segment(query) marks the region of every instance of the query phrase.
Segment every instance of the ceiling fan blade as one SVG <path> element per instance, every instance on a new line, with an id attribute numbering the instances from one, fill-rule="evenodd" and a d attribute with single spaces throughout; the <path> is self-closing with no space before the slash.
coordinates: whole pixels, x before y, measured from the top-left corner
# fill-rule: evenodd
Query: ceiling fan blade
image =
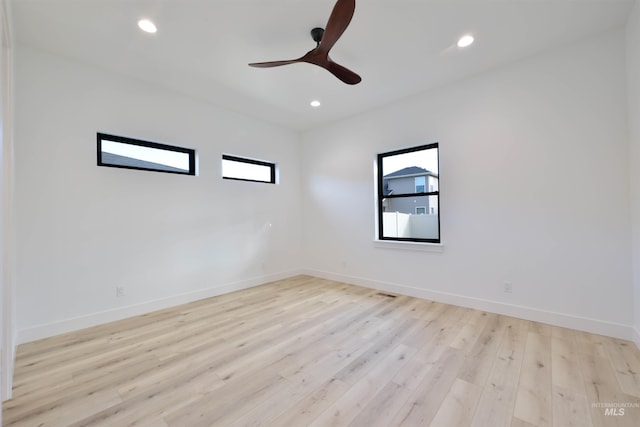
<path id="1" fill-rule="evenodd" d="M 329 59 L 326 63 L 322 64 L 317 64 L 326 69 L 339 79 L 345 83 L 350 85 L 354 85 L 360 83 L 362 79 L 359 75 L 352 71 L 334 62 Z"/>
<path id="2" fill-rule="evenodd" d="M 262 68 L 267 68 L 274 67 L 291 64 L 299 62 L 301 62 L 301 58 L 292 60 L 275 61 L 265 62 L 253 63 L 249 63 L 248 65 L 253 67 Z"/>
<path id="3" fill-rule="evenodd" d="M 345 31 L 351 20 L 354 14 L 355 8 L 355 0 L 337 0 L 328 21 L 318 49 L 319 53 L 328 53 L 329 51 Z"/>
<path id="4" fill-rule="evenodd" d="M 315 27 L 312 31 L 312 36 L 316 42 L 321 35 L 321 38 L 317 46 L 298 59 L 291 60 L 250 63 L 249 66 L 261 68 L 269 68 L 301 62 L 305 62 L 319 66 L 326 69 L 343 82 L 347 84 L 354 85 L 361 82 L 361 77 L 354 72 L 334 62 L 329 58 L 328 53 L 347 28 L 355 12 L 355 0 L 337 0 L 324 30 L 318 34 L 316 30 L 323 30 Z"/>

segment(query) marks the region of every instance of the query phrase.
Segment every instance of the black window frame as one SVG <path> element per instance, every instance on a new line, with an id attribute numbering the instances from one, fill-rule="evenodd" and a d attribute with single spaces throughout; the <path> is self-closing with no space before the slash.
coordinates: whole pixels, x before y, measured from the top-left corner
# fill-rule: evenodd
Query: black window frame
<path id="1" fill-rule="evenodd" d="M 441 219 L 441 206 L 439 194 L 440 183 L 438 183 L 438 191 L 430 191 L 399 194 L 395 194 L 384 195 L 384 176 L 382 168 L 383 158 L 409 153 L 437 148 L 438 176 L 438 181 L 440 177 L 439 153 L 439 142 L 432 143 L 377 154 L 377 198 L 378 240 L 385 241 L 400 241 L 411 242 L 440 244 L 442 239 L 440 217 Z M 383 215 L 384 211 L 383 204 L 384 199 L 395 198 L 408 198 L 418 196 L 436 196 L 438 201 L 438 226 L 438 238 L 433 239 L 429 238 L 414 238 L 392 237 L 385 237 L 383 231 Z M 425 190 L 427 190 L 427 182 L 425 182 Z"/>
<path id="2" fill-rule="evenodd" d="M 246 158 L 227 154 L 222 154 L 222 160 L 234 161 L 236 162 L 257 165 L 270 167 L 270 180 L 268 181 L 249 179 L 245 178 L 229 177 L 222 175 L 223 179 L 238 181 L 253 182 L 269 184 L 276 184 L 276 164 L 271 162 L 260 160 Z"/>
<path id="3" fill-rule="evenodd" d="M 124 169 L 139 170 L 174 174 L 196 176 L 196 150 L 194 149 L 143 140 L 127 137 L 103 133 L 97 132 L 97 165 L 100 166 Z M 156 168 L 132 166 L 133 165 L 121 165 L 109 163 L 105 163 L 102 158 L 102 140 L 112 141 L 125 144 L 145 147 L 159 149 L 173 152 L 189 154 L 189 171 L 169 170 Z"/>

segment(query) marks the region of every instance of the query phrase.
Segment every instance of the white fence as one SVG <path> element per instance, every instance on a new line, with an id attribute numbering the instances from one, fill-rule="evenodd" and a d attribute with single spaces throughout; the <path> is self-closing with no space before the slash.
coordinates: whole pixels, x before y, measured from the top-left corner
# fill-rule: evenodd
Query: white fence
<path id="1" fill-rule="evenodd" d="M 438 215 L 419 215 L 394 212 L 383 212 L 383 225 L 384 237 L 415 238 L 423 238 L 434 239 L 438 238 Z"/>

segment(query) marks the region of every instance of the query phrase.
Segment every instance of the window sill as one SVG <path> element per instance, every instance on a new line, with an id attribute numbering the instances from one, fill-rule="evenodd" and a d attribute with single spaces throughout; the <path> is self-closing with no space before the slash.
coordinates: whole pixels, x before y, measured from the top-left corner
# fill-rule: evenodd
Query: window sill
<path id="1" fill-rule="evenodd" d="M 444 245 L 441 243 L 408 242 L 406 241 L 399 241 L 379 240 L 377 239 L 373 241 L 375 248 L 404 250 L 426 252 L 440 253 L 444 252 Z"/>

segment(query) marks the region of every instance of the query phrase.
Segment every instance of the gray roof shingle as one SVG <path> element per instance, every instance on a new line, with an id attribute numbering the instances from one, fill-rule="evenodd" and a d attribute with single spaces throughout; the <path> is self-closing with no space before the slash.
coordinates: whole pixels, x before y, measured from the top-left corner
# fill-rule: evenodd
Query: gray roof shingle
<path id="1" fill-rule="evenodd" d="M 399 170 L 389 174 L 385 175 L 384 178 L 389 178 L 402 176 L 409 175 L 417 175 L 419 174 L 432 173 L 426 169 L 419 167 L 415 166 L 411 166 Z"/>

